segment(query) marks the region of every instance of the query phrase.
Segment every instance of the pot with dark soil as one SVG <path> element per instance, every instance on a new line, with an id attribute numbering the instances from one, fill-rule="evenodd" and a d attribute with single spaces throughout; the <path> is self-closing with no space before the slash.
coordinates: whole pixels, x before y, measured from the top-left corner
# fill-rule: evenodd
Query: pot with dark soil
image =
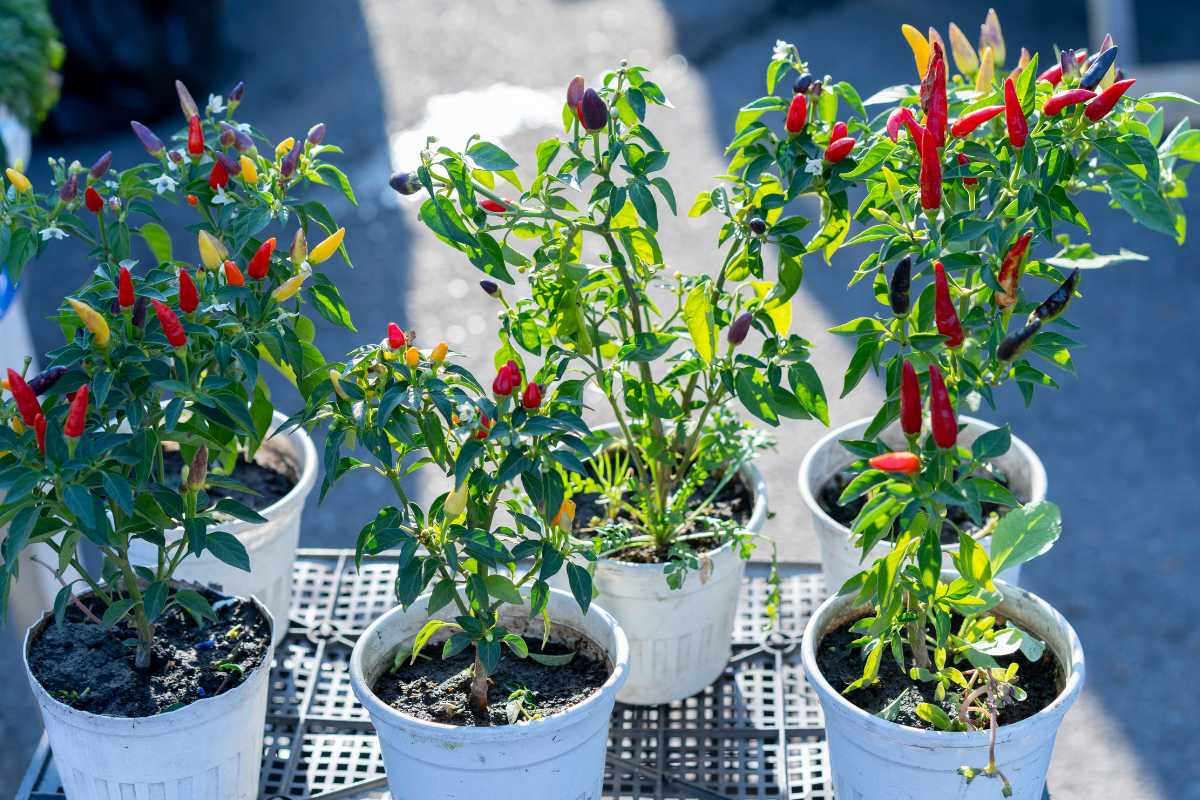
<path id="1" fill-rule="evenodd" d="M 655 705 L 681 699 L 701 691 L 721 675 L 730 657 L 733 626 L 746 560 L 767 516 L 767 489 L 760 471 L 747 459 L 730 476 L 703 459 L 700 464 L 709 474 L 681 507 L 681 524 L 657 539 L 637 523 L 637 501 L 627 489 L 619 499 L 620 483 L 612 480 L 613 465 L 626 464 L 619 435 L 591 462 L 591 475 L 571 497 L 575 505 L 572 534 L 601 556 L 590 564 L 599 601 L 618 621 L 630 642 L 630 676 L 618 699 L 627 704 Z M 597 430 L 614 435 L 611 425 Z M 599 459 L 606 459 L 606 466 L 598 469 Z M 737 463 L 716 458 L 721 464 Z"/>
<path id="2" fill-rule="evenodd" d="M 862 499 L 839 507 L 837 500 L 854 474 L 849 468 L 863 458 L 848 449 L 841 442 L 861 440 L 871 421 L 868 417 L 840 427 L 823 436 L 806 454 L 799 471 L 799 489 L 812 517 L 812 523 L 821 548 L 821 564 L 827 593 L 835 593 L 852 576 L 889 551 L 888 541 L 880 542 L 865 559 L 855 543 L 850 527 Z M 1047 484 L 1045 468 L 1036 453 L 1020 438 L 1013 436 L 1007 452 L 991 460 L 991 478 L 1004 484 L 1021 503 L 1035 503 L 1045 499 Z M 967 447 L 995 425 L 964 415 L 960 420 L 963 426 L 959 434 L 960 442 Z M 904 447 L 904 435 L 895 427 L 885 431 L 879 438 L 891 448 Z M 943 546 L 947 566 L 957 545 L 957 533 L 947 537 L 943 531 Z M 1013 585 L 1019 585 L 1020 565 L 1008 569 L 999 577 Z M 1003 514 L 1007 507 L 985 503 L 984 510 Z M 964 529 L 977 531 L 970 519 L 956 519 Z M 990 538 L 980 540 L 986 550 L 990 547 Z M 947 513 L 962 515 L 955 507 Z"/>
<path id="3" fill-rule="evenodd" d="M 175 572 L 177 577 L 232 595 L 258 598 L 269 609 L 276 622 L 275 643 L 279 644 L 286 635 L 288 614 L 291 602 L 292 570 L 300 536 L 301 518 L 305 503 L 315 485 L 318 461 L 313 440 L 303 429 L 296 428 L 285 432 L 273 433 L 258 449 L 253 460 L 238 458 L 229 477 L 232 481 L 226 489 L 218 479 L 211 479 L 206 492 L 215 502 L 228 497 L 249 507 L 267 520 L 262 522 L 225 518 L 220 528 L 238 538 L 248 553 L 252 571 L 247 572 L 207 552 L 183 560 Z M 137 564 L 151 564 L 157 557 L 157 549 L 148 543 L 135 541 L 130 547 L 130 559 Z M 167 476 L 179 476 L 183 464 L 177 450 L 164 454 Z M 273 425 L 277 431 L 287 418 L 275 411 Z M 169 541 L 185 534 L 181 528 L 167 533 Z"/>
<path id="4" fill-rule="evenodd" d="M 273 648 L 271 612 L 256 601 L 221 597 L 205 590 L 202 595 L 212 610 L 197 620 L 184 608 L 191 595 L 164 611 L 156 622 L 150 667 L 137 667 L 135 650 L 126 643 L 137 635 L 131 621 L 122 621 L 110 628 L 95 624 L 90 616 L 106 610 L 88 594 L 66 609 L 59 624 L 50 613 L 27 631 L 23 650 L 30 686 L 38 703 L 66 797 L 121 796 L 124 791 L 147 797 L 181 792 L 187 787 L 198 796 L 251 800 L 256 796 Z"/>

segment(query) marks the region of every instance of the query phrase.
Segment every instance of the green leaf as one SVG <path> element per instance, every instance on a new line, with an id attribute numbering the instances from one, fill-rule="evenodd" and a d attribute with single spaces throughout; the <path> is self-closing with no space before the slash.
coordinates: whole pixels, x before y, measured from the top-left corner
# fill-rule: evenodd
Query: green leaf
<path id="1" fill-rule="evenodd" d="M 586 613 L 591 601 L 593 592 L 592 577 L 586 569 L 573 562 L 567 562 L 567 569 L 568 581 L 573 595 L 582 610 Z"/>
<path id="2" fill-rule="evenodd" d="M 706 363 L 711 363 L 715 355 L 716 343 L 716 335 L 708 293 L 704 284 L 698 284 L 690 290 L 685 300 L 683 312 L 685 321 L 697 352 Z"/>
<path id="3" fill-rule="evenodd" d="M 972 444 L 971 448 L 974 459 L 980 461 L 986 461 L 1007 453 L 1011 446 L 1011 430 L 1007 424 L 1002 427 L 990 430 L 979 436 Z"/>
<path id="4" fill-rule="evenodd" d="M 488 595 L 504 602 L 514 604 L 520 604 L 524 601 L 520 592 L 508 577 L 497 574 L 490 574 L 485 579 Z"/>
<path id="5" fill-rule="evenodd" d="M 576 654 L 573 650 L 572 652 L 554 655 L 530 652 L 528 655 L 529 659 L 546 666 L 555 667 L 564 666 L 572 662 Z"/>
<path id="6" fill-rule="evenodd" d="M 954 557 L 955 565 L 962 577 L 974 585 L 985 585 L 989 583 L 993 574 L 987 552 L 972 536 L 964 531 L 960 531 L 959 548 Z"/>
<path id="7" fill-rule="evenodd" d="M 187 589 L 176 592 L 172 600 L 186 611 L 193 618 L 197 625 L 201 625 L 204 619 L 215 621 L 217 617 L 207 599 L 196 591 Z M 277 620 L 277 624 L 283 624 Z"/>
<path id="8" fill-rule="evenodd" d="M 165 228 L 161 225 L 151 222 L 143 225 L 138 231 L 157 260 L 158 264 L 173 261 L 173 251 L 171 237 Z"/>
<path id="9" fill-rule="evenodd" d="M 131 610 L 135 603 L 132 599 L 126 598 L 127 599 L 118 600 L 109 605 L 102 616 L 101 623 L 102 628 L 109 629 L 113 627 Z"/>
<path id="10" fill-rule="evenodd" d="M 739 399 L 747 411 L 772 426 L 777 425 L 779 421 L 778 416 L 773 406 L 773 395 L 769 384 L 761 372 L 751 367 L 740 369 L 735 379 L 735 388 Z"/>
<path id="11" fill-rule="evenodd" d="M 940 731 L 949 731 L 953 730 L 953 725 L 949 717 L 941 707 L 928 703 L 922 703 L 917 705 L 915 712 L 919 718 L 930 724 L 936 729 Z"/>
<path id="12" fill-rule="evenodd" d="M 148 586 L 143 593 L 143 605 L 144 611 L 150 622 L 154 622 L 165 608 L 169 595 L 169 587 L 166 581 L 155 581 Z"/>
<path id="13" fill-rule="evenodd" d="M 238 501 L 231 498 L 222 498 L 216 505 L 215 510 L 240 520 L 255 524 L 263 524 L 269 520 L 250 507 Z"/>
<path id="14" fill-rule="evenodd" d="M 318 173 L 329 173 L 332 177 L 334 182 L 342 193 L 353 205 L 357 205 L 357 200 L 350 182 L 344 172 L 334 165 L 326 163 L 317 167 Z"/>
<path id="15" fill-rule="evenodd" d="M 1012 510 L 999 520 L 993 535 L 991 546 L 993 574 L 998 574 L 1004 570 L 1027 562 L 1049 550 L 1061 534 L 1061 518 L 1059 508 L 1051 502 L 1041 501 Z"/>
<path id="16" fill-rule="evenodd" d="M 205 548 L 221 561 L 244 571 L 250 572 L 250 561 L 245 546 L 232 534 L 222 531 L 207 534 Z"/>
<path id="17" fill-rule="evenodd" d="M 480 169 L 495 172 L 515 169 L 519 165 L 508 153 L 495 144 L 485 141 L 480 141 L 471 146 L 466 152 Z"/>
<path id="18" fill-rule="evenodd" d="M 410 663 L 414 663 L 422 650 L 436 632 L 445 627 L 450 626 L 455 628 L 459 627 L 454 623 L 439 619 L 429 619 L 422 627 L 414 639 L 411 652 Z"/>

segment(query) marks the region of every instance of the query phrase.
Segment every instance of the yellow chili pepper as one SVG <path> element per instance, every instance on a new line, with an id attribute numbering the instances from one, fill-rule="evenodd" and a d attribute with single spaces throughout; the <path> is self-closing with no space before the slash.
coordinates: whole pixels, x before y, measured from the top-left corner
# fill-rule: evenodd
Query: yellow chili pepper
<path id="1" fill-rule="evenodd" d="M 991 93 L 994 77 L 994 61 L 991 46 L 985 46 L 979 55 L 980 61 L 980 67 L 976 77 L 975 88 L 977 92 L 984 93 Z"/>
<path id="2" fill-rule="evenodd" d="M 344 237 L 345 231 L 344 227 L 339 229 L 318 244 L 309 251 L 308 258 L 309 263 L 314 265 L 319 264 L 331 257 L 341 244 Z"/>
<path id="3" fill-rule="evenodd" d="M 928 40 L 930 47 L 930 57 L 932 57 L 933 51 L 934 44 L 940 45 L 944 56 L 947 51 L 945 43 L 940 34 L 934 27 L 930 26 L 928 32 Z"/>
<path id="4" fill-rule="evenodd" d="M 443 503 L 443 515 L 448 520 L 452 520 L 456 519 L 462 515 L 466 508 L 469 496 L 469 488 L 465 485 L 459 489 L 451 490 L 447 495 Z"/>
<path id="5" fill-rule="evenodd" d="M 901 32 L 912 50 L 919 79 L 923 78 L 930 56 L 931 45 L 923 34 L 913 26 L 904 23 L 901 27 Z"/>
<path id="6" fill-rule="evenodd" d="M 280 157 L 291 150 L 295 143 L 294 137 L 288 137 L 276 144 L 275 151 L 276 157 Z"/>
<path id="7" fill-rule="evenodd" d="M 26 176 L 16 169 L 10 167 L 4 171 L 9 180 L 18 192 L 22 192 L 27 193 L 32 191 L 32 184 Z"/>
<path id="8" fill-rule="evenodd" d="M 964 33 L 956 24 L 951 22 L 948 30 L 951 49 L 956 66 L 961 73 L 966 76 L 974 75 L 980 65 L 979 57 Z"/>
<path id="9" fill-rule="evenodd" d="M 414 347 L 409 347 L 405 353 L 405 362 L 407 366 L 414 369 L 419 365 L 420 357 L 419 351 Z"/>
<path id="10" fill-rule="evenodd" d="M 206 269 L 213 270 L 219 270 L 228 256 L 228 250 L 221 241 L 202 229 L 198 235 L 198 244 L 201 261 Z"/>
<path id="11" fill-rule="evenodd" d="M 328 374 L 333 390 L 338 397 L 344 400 L 351 400 L 350 396 L 345 391 L 341 384 L 340 375 L 337 369 L 330 369 Z"/>
<path id="12" fill-rule="evenodd" d="M 10 421 L 10 427 L 16 434 L 22 434 L 27 430 L 26 427 L 19 417 L 14 416 Z"/>
<path id="13" fill-rule="evenodd" d="M 300 289 L 304 282 L 308 278 L 308 273 L 302 272 L 290 278 L 275 289 L 272 293 L 272 298 L 277 302 L 283 302 L 295 295 Z"/>
<path id="14" fill-rule="evenodd" d="M 246 184 L 252 186 L 256 185 L 257 181 L 257 168 L 253 159 L 243 154 L 239 160 L 241 168 L 241 174 Z"/>
<path id="15" fill-rule="evenodd" d="M 446 357 L 448 350 L 448 345 L 444 342 L 439 342 L 433 349 L 430 355 L 430 361 L 438 366 L 443 363 Z"/>
<path id="16" fill-rule="evenodd" d="M 566 530 L 570 528 L 574 518 L 576 510 L 575 503 L 570 499 L 564 499 L 558 512 L 551 522 L 552 525 L 562 527 Z"/>
<path id="17" fill-rule="evenodd" d="M 107 322 L 102 315 L 86 303 L 69 297 L 67 302 L 92 334 L 96 345 L 102 348 L 107 347 L 110 339 L 110 330 Z"/>
<path id="18" fill-rule="evenodd" d="M 293 265 L 298 268 L 306 259 L 308 254 L 307 241 L 303 229 L 297 229 L 293 241 L 290 251 L 290 257 Z"/>

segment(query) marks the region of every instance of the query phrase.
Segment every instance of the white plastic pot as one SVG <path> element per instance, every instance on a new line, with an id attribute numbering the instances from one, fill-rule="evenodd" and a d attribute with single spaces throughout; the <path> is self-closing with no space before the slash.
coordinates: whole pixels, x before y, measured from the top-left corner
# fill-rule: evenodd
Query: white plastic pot
<path id="1" fill-rule="evenodd" d="M 702 555 L 702 568 L 689 571 L 682 586 L 677 591 L 668 587 L 664 565 L 625 562 L 613 559 L 598 559 L 593 572 L 594 598 L 618 620 L 630 643 L 630 677 L 617 698 L 622 703 L 641 705 L 663 704 L 694 695 L 715 681 L 723 672 L 731 654 L 733 627 L 746 563 L 729 543 L 716 550 Z M 767 486 L 759 470 L 750 463 L 741 468 L 740 475 L 754 495 L 754 508 L 745 529 L 758 534 L 767 518 Z M 558 573 L 551 584 L 566 586 L 565 572 Z"/>
<path id="2" fill-rule="evenodd" d="M 802 644 L 802 661 L 807 678 L 823 708 L 834 792 L 837 797 L 855 800 L 991 800 L 1000 796 L 999 782 L 981 775 L 968 785 L 958 771 L 961 766 L 983 767 L 988 761 L 989 732 L 944 732 L 920 730 L 884 720 L 854 706 L 820 674 L 815 656 L 821 639 L 829 631 L 858 616 L 848 596 L 825 599 L 806 626 Z M 1045 642 L 1066 674 L 1059 695 L 1049 706 L 1027 719 L 997 729 L 996 764 L 1012 784 L 1014 800 L 1038 800 L 1042 799 L 1056 734 L 1064 716 L 1080 694 L 1084 681 L 1084 656 L 1080 642 L 1070 624 L 1049 604 L 1026 590 L 997 581 L 1005 600 L 995 610 Z"/>
<path id="3" fill-rule="evenodd" d="M 542 718 L 506 726 L 488 727 L 453 726 L 414 718 L 388 706 L 370 690 L 381 674 L 391 667 L 396 649 L 410 644 L 429 617 L 424 610 L 429 595 L 420 598 L 408 611 L 398 606 L 377 619 L 356 642 L 350 661 L 351 686 L 360 703 L 366 708 L 379 738 L 392 800 L 527 800 L 532 796 L 556 800 L 601 800 L 609 721 L 617 695 L 628 674 L 628 647 L 624 634 L 613 617 L 593 603 L 585 615 L 570 594 L 552 589 L 547 608 L 553 627 L 552 638 L 570 647 L 588 649 L 607 658 L 613 672 L 599 690 L 574 708 Z M 544 626 L 540 616 L 530 620 L 527 609 L 507 605 L 501 609 L 501 622 L 511 631 L 541 638 Z M 452 605 L 438 612 L 437 618 L 450 619 L 458 613 Z"/>
<path id="4" fill-rule="evenodd" d="M 58 774 L 68 800 L 83 800 L 219 798 L 223 800 L 253 800 L 257 798 L 273 645 L 267 649 L 262 665 L 249 673 L 242 684 L 213 698 L 201 699 L 185 707 L 150 717 L 132 718 L 98 715 L 68 707 L 47 693 L 29 669 L 28 656 L 34 637 L 53 619 L 49 614 L 27 631 L 23 651 L 27 675 L 40 710 Z M 270 624 L 274 624 L 268 608 L 258 604 Z"/>
<path id="5" fill-rule="evenodd" d="M 835 594 L 849 578 L 889 552 L 888 544 L 882 541 L 862 560 L 860 551 L 854 544 L 851 531 L 827 514 L 816 499 L 826 481 L 859 458 L 843 447 L 839 441 L 860 439 L 872 420 L 864 418 L 835 429 L 820 439 L 805 455 L 799 470 L 799 491 L 810 513 L 821 551 L 821 564 L 827 594 Z M 1022 440 L 1013 435 L 1009 451 L 992 462 L 1004 472 L 1015 495 L 1027 503 L 1040 502 L 1046 498 L 1047 480 L 1045 468 L 1036 453 Z M 981 435 L 997 426 L 975 418 L 964 416 L 959 419 L 965 426 L 959 433 L 959 443 L 968 446 Z M 879 437 L 890 446 L 900 449 L 907 448 L 902 432 L 893 426 Z M 1020 565 L 1002 572 L 998 577 L 1013 585 L 1019 585 Z M 943 546 L 943 564 L 948 568 L 957 545 Z M 985 549 L 990 549 L 990 537 L 981 541 Z"/>
<path id="6" fill-rule="evenodd" d="M 281 499 L 260 512 L 269 522 L 258 524 L 235 520 L 220 525 L 219 529 L 235 535 L 248 551 L 251 569 L 249 573 L 225 563 L 206 551 L 199 556 L 187 556 L 172 576 L 178 580 L 197 583 L 228 595 L 258 598 L 269 610 L 276 621 L 275 644 L 279 644 L 287 634 L 292 587 L 292 571 L 300 534 L 301 518 L 305 502 L 316 481 L 318 462 L 315 446 L 306 432 L 297 429 L 287 434 L 268 438 L 260 449 L 261 455 L 281 457 L 296 467 L 298 478 L 296 485 Z M 157 562 L 157 548 L 142 540 L 135 540 L 130 547 L 130 560 L 135 564 L 154 566 Z M 167 532 L 168 542 L 183 535 L 182 528 Z M 277 427 L 288 418 L 276 412 L 273 420 Z"/>

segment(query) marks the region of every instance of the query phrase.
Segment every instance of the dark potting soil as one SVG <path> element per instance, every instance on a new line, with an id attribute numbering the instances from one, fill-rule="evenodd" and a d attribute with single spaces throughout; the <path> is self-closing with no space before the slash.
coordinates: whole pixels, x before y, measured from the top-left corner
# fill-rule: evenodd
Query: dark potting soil
<path id="1" fill-rule="evenodd" d="M 849 529 L 868 499 L 866 494 L 844 505 L 839 505 L 838 500 L 845 489 L 858 473 L 849 469 L 834 474 L 821 487 L 816 498 L 822 509 L 837 522 Z M 979 529 L 963 508 L 958 506 L 952 506 L 947 509 L 948 522 L 944 524 L 941 533 L 942 544 L 958 544 L 958 535 L 955 525 L 968 532 Z M 1003 514 L 1009 508 L 996 503 L 981 502 L 982 518 L 984 522 L 992 512 Z M 997 471 L 989 476 L 1005 487 L 1010 488 L 1009 481 L 1003 473 Z M 893 525 L 893 537 L 899 533 Z M 1025 502 L 1025 498 L 1017 497 L 1020 501 Z"/>
<path id="2" fill-rule="evenodd" d="M 29 660 L 31 671 L 48 693 L 70 706 L 83 711 L 117 717 L 148 717 L 229 691 L 242 683 L 245 676 L 262 664 L 272 638 L 267 621 L 252 602 L 239 600 L 215 610 L 219 620 L 198 626 L 177 605 L 165 611 L 156 625 L 151 668 L 143 672 L 134 668 L 136 634 L 125 620 L 109 631 L 87 621 L 78 609 L 70 606 L 62 625 L 49 624 L 31 642 Z M 222 599 L 218 594 L 206 590 L 202 592 L 212 604 Z M 220 669 L 226 663 L 240 668 Z M 99 617 L 103 609 L 92 607 Z"/>
<path id="3" fill-rule="evenodd" d="M 907 673 L 899 668 L 889 652 L 882 656 L 877 684 L 842 695 L 850 702 L 867 713 L 876 714 L 900 696 L 904 697 L 895 723 L 925 730 L 936 730 L 916 715 L 916 707 L 923 702 L 939 705 L 952 717 L 956 712 L 948 699 L 940 702 L 934 697 L 935 684 L 913 681 Z M 1004 667 L 1015 662 L 1018 666 L 1016 682 L 1028 694 L 1024 701 L 1009 704 L 1001 708 L 999 719 L 1001 725 L 1013 724 L 1029 717 L 1051 704 L 1059 694 L 1063 679 L 1062 669 L 1048 647 L 1038 662 L 1031 662 L 1020 653 L 995 659 Z M 818 645 L 816 658 L 819 669 L 830 685 L 839 690 L 861 677 L 863 665 L 863 649 L 851 645 L 860 635 L 850 631 L 851 621 L 826 634 Z"/>
<path id="4" fill-rule="evenodd" d="M 239 457 L 230 478 L 251 491 L 246 491 L 211 485 L 205 491 L 214 502 L 224 498 L 231 498 L 260 512 L 286 496 L 296 485 L 298 478 L 298 466 L 282 453 L 264 448 L 260 452 L 260 457 L 268 463 L 262 464 Z M 164 457 L 167 482 L 171 488 L 178 488 L 181 478 L 181 469 L 185 465 L 178 450 L 165 450 Z"/>
<path id="5" fill-rule="evenodd" d="M 612 673 L 606 662 L 578 650 L 570 663 L 559 666 L 548 666 L 527 658 L 522 660 L 506 650 L 495 673 L 490 677 L 488 716 L 478 716 L 470 709 L 468 695 L 474 656 L 470 648 L 446 660 L 441 659 L 440 647 L 430 646 L 415 664 L 404 663 L 396 673 L 384 672 L 373 688 L 374 694 L 391 707 L 417 718 L 440 723 L 464 726 L 492 726 L 509 724 L 506 706 L 513 691 L 524 688 L 533 692 L 531 712 L 545 716 L 568 710 L 595 694 Z M 543 650 L 540 639 L 525 638 L 530 652 L 551 655 L 562 655 L 573 651 L 562 645 L 550 641 Z"/>
<path id="6" fill-rule="evenodd" d="M 725 484 L 706 508 L 703 516 L 743 524 L 749 521 L 754 509 L 754 493 L 739 474 Z M 605 518 L 606 509 L 601 492 L 582 492 L 571 496 L 577 506 L 573 526 L 573 533 L 580 538 L 590 538 L 595 530 L 594 523 Z M 650 545 L 624 549 L 612 556 L 617 560 L 635 563 L 662 563 L 669 560 L 669 548 L 656 548 Z M 721 478 L 711 475 L 690 498 L 689 509 L 697 508 L 712 492 Z M 714 549 L 721 544 L 718 536 L 688 540 L 694 552 L 703 553 Z M 681 535 L 703 532 L 707 526 L 704 518 L 698 518 L 681 531 Z M 631 527 L 634 521 L 627 511 L 618 512 L 616 521 Z M 626 493 L 626 499 L 632 499 L 632 493 Z"/>

